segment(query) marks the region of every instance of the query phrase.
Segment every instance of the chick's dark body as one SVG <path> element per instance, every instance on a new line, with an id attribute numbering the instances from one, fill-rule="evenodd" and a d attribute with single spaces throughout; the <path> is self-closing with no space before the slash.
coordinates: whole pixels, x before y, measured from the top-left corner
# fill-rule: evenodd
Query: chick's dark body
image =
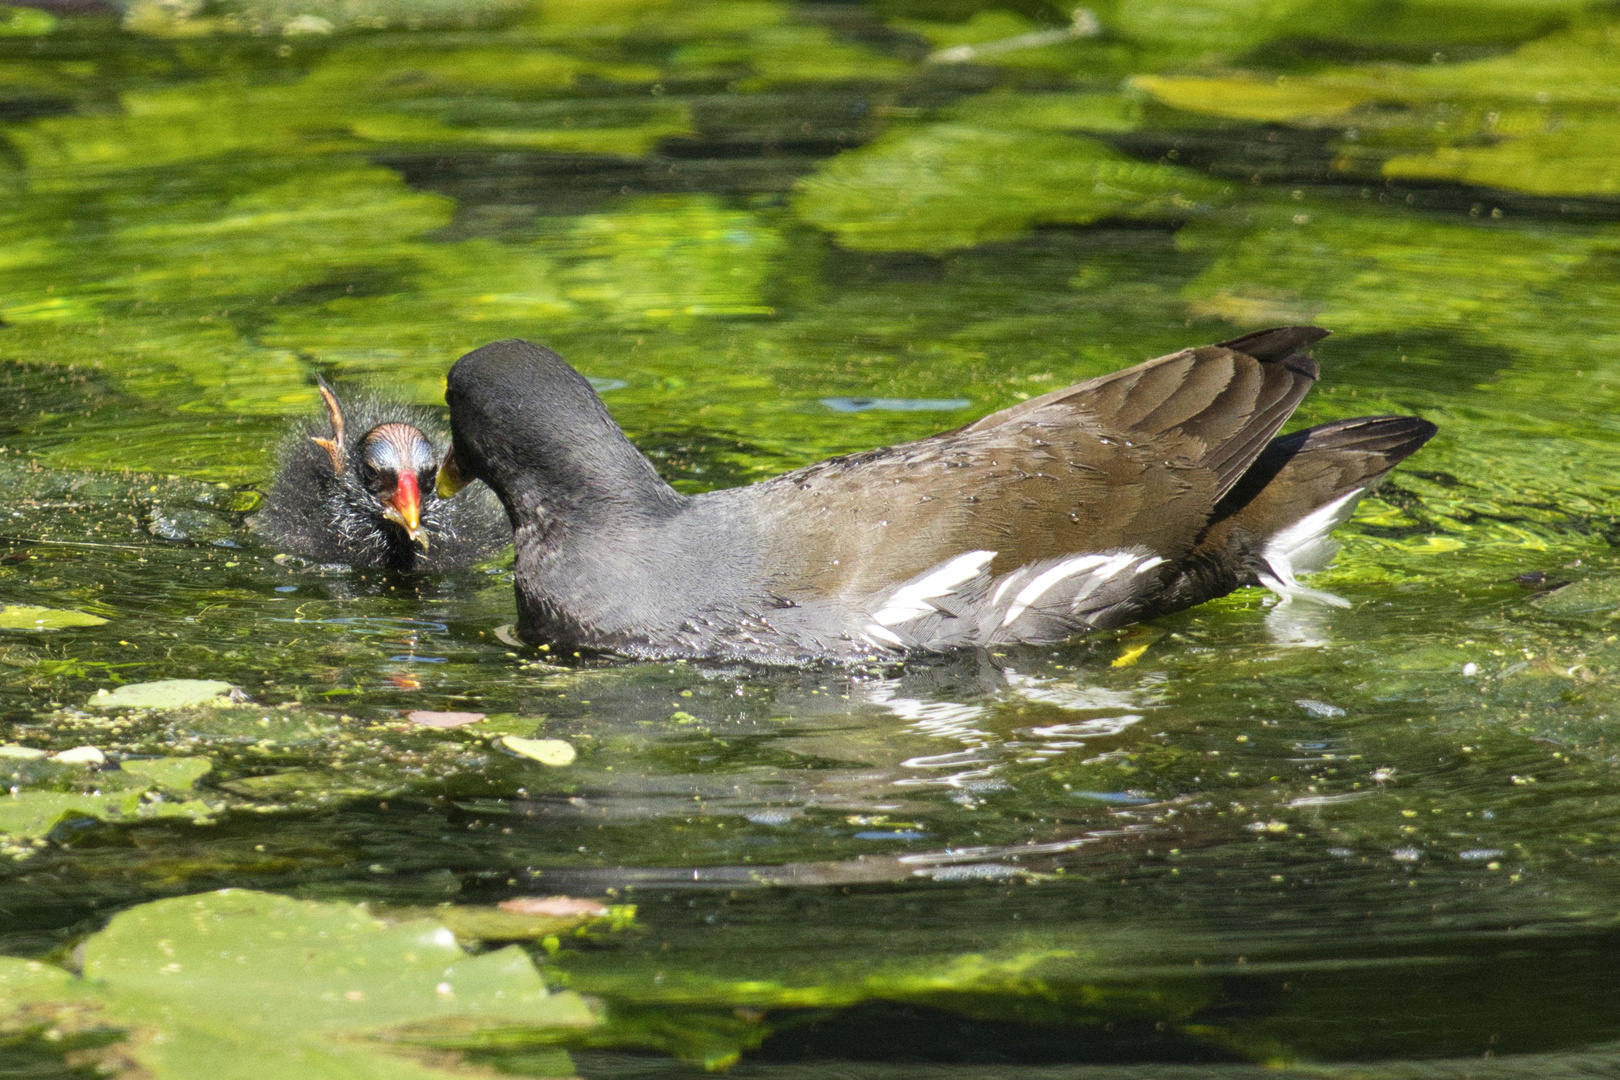
<path id="1" fill-rule="evenodd" d="M 474 499 L 443 500 L 433 490 L 433 474 L 449 440 L 433 411 L 362 395 L 350 397 L 341 407 L 341 430 L 335 430 L 332 421 L 308 420 L 287 436 L 279 451 L 277 471 L 261 510 L 251 523 L 255 531 L 282 550 L 322 563 L 404 571 L 441 571 L 462 568 L 498 552 L 510 538 L 506 517 L 498 501 L 487 491 L 467 492 Z M 421 440 L 418 460 L 388 463 L 425 471 L 410 477 L 420 491 L 419 530 L 426 543 L 412 539 L 405 528 L 387 516 L 389 492 L 399 480 L 392 472 L 382 473 L 369 462 L 379 442 L 378 434 L 395 436 L 391 443 L 403 443 L 414 435 Z"/>
<path id="2" fill-rule="evenodd" d="M 1317 377 L 1316 362 L 1296 350 L 1325 335 L 1314 328 L 1286 328 L 1171 355 L 1046 395 L 929 439 L 828 460 L 755 485 L 684 498 L 669 488 L 617 428 L 588 384 L 554 353 L 517 340 L 489 345 L 459 360 L 449 379 L 456 470 L 488 482 L 504 502 L 514 530 L 519 628 L 524 637 L 647 656 L 715 657 L 797 663 L 1015 643 L 1043 643 L 1184 608 L 1249 584 L 1266 583 L 1286 595 L 1312 595 L 1293 576 L 1325 561 L 1327 531 L 1347 517 L 1359 495 L 1434 432 L 1427 422 L 1409 417 L 1358 417 L 1277 439 L 1277 431 Z"/>

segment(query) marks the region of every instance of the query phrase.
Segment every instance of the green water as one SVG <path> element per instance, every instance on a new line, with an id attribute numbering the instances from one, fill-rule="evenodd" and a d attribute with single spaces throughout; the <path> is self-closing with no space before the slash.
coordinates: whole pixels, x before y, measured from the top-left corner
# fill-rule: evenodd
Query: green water
<path id="1" fill-rule="evenodd" d="M 1620 485 L 1614 468 L 1620 375 L 1620 14 L 1575 0 L 1107 0 L 1082 20 L 1040 0 L 799 4 L 721 0 L 138 2 L 119 15 L 0 11 L 0 743 L 54 751 L 92 745 L 109 763 L 0 758 L 0 954 L 0 994 L 0 1076 L 130 1075 L 308 1077 L 444 1077 L 465 1066 L 536 1076 L 679 1077 L 729 1065 L 737 1077 L 1564 1077 L 1620 1072 L 1620 779 L 1611 732 L 1620 713 Z M 596 382 L 617 419 L 682 491 L 745 483 L 837 453 L 917 437 L 1139 359 L 1300 319 L 1333 329 L 1299 424 L 1377 412 L 1416 412 L 1442 432 L 1357 511 L 1336 566 L 1312 582 L 1353 601 L 1343 612 L 1249 590 L 1173 618 L 1063 646 L 842 672 L 620 663 L 523 651 L 500 640 L 514 615 L 506 560 L 440 579 L 322 571 L 260 545 L 246 529 L 286 422 L 319 409 L 314 376 L 440 405 L 448 363 L 486 341 L 517 335 L 553 345 Z M 371 964 L 372 1026 L 390 1031 L 428 1015 L 384 987 L 416 970 L 353 904 L 377 914 L 431 908 L 479 962 L 496 1025 L 334 1042 L 287 1066 L 339 977 L 264 946 L 257 919 L 318 927 Z M 226 985 L 154 975 L 192 934 L 161 901 L 227 887 L 278 893 L 219 940 L 276 989 L 276 1023 L 203 1030 Z M 497 933 L 465 920 L 511 896 L 565 894 L 635 906 L 591 931 Z M 231 683 L 237 700 L 191 708 L 95 709 L 97 691 L 176 677 Z M 535 992 L 522 955 L 490 951 L 515 936 L 557 994 L 528 1021 L 499 1011 Z M 566 740 L 578 758 L 552 767 L 510 752 L 502 736 Z M 486 713 L 481 723 L 440 731 L 405 719 L 416 709 Z"/>

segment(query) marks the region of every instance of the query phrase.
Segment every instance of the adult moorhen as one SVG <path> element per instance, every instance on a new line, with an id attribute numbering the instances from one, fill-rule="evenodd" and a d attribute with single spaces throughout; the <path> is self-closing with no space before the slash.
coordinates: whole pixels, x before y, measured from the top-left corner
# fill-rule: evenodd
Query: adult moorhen
<path id="1" fill-rule="evenodd" d="M 432 488 L 442 454 L 425 432 L 436 432 L 441 447 L 445 441 L 430 411 L 368 398 L 352 399 L 347 414 L 329 384 L 317 377 L 331 431 L 323 435 L 320 421 L 309 421 L 291 436 L 282 449 L 278 470 L 262 511 L 251 522 L 254 529 L 289 552 L 325 563 L 398 570 L 447 570 L 463 567 L 499 551 L 511 536 L 499 502 L 487 492 L 466 502 L 441 500 Z"/>
<path id="2" fill-rule="evenodd" d="M 472 477 L 494 488 L 514 526 L 519 633 L 525 638 L 645 657 L 708 657 L 783 663 L 856 660 L 970 646 L 1056 642 L 1085 629 L 1113 627 L 1185 608 L 1260 583 L 1285 596 L 1344 602 L 1299 586 L 1295 575 L 1323 566 L 1336 548 L 1327 537 L 1368 489 L 1437 430 L 1421 418 L 1382 415 L 1337 421 L 1278 438 L 1276 433 L 1319 375 L 1316 362 L 1299 351 L 1327 334 L 1316 327 L 1286 327 L 1185 350 L 1037 397 L 952 431 L 913 442 L 834 458 L 755 485 L 684 497 L 670 488 L 618 428 L 588 383 L 554 352 L 517 339 L 489 344 L 459 359 L 448 379 L 453 442 L 437 484 L 446 497 Z"/>

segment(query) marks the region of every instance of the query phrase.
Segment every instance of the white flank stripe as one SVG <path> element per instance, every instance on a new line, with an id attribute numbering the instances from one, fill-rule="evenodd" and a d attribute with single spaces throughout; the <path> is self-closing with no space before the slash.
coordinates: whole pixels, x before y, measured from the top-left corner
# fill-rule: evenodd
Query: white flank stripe
<path id="1" fill-rule="evenodd" d="M 905 644 L 902 639 L 884 627 L 874 623 L 866 626 L 864 630 L 869 639 L 880 640 L 887 643 L 904 648 Z"/>
<path id="2" fill-rule="evenodd" d="M 932 569 L 919 578 L 895 590 L 887 599 L 884 606 L 872 615 L 873 621 L 883 626 L 891 626 L 938 610 L 928 601 L 948 594 L 958 586 L 975 577 L 996 555 L 996 551 L 976 550 L 955 557 Z"/>
<path id="3" fill-rule="evenodd" d="M 1005 616 L 1001 625 L 1007 627 L 1052 587 L 1075 574 L 1090 570 L 1111 561 L 1107 555 L 1086 555 L 1066 559 L 1038 575 L 1016 595 Z M 1136 557 L 1128 555 L 1124 557 L 1128 562 Z"/>
<path id="4" fill-rule="evenodd" d="M 1127 554 L 1114 556 L 1109 564 L 1093 572 L 1083 587 L 1077 590 L 1070 601 L 1070 612 L 1078 611 L 1082 603 L 1094 593 L 1098 587 L 1115 576 L 1138 557 L 1128 553 Z"/>
<path id="5" fill-rule="evenodd" d="M 1154 556 L 1143 561 L 1136 569 L 1134 573 L 1139 575 L 1160 565 L 1167 561 L 1161 556 Z"/>
<path id="6" fill-rule="evenodd" d="M 1124 553 L 1113 557 L 1107 565 L 1096 570 L 1092 575 L 1097 583 L 1105 582 L 1118 574 L 1138 558 L 1134 553 Z"/>
<path id="7" fill-rule="evenodd" d="M 1006 575 L 997 586 L 992 595 L 991 600 L 992 605 L 999 602 L 1005 593 L 1019 578 L 1019 572 L 1015 571 Z"/>

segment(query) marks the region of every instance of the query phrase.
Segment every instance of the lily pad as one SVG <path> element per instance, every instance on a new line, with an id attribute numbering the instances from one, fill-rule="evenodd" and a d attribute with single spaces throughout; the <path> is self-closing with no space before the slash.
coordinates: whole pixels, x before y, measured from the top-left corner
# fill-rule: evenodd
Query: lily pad
<path id="1" fill-rule="evenodd" d="M 237 1077 L 309 1080 L 391 1078 L 430 1080 L 456 1075 L 451 1068 L 391 1052 L 407 1032 L 410 1046 L 433 1048 L 436 1036 L 459 1048 L 498 1038 L 503 1046 L 544 1045 L 560 1029 L 587 1027 L 596 1022 L 581 997 L 569 991 L 548 992 L 528 956 L 515 946 L 469 958 L 446 926 L 427 918 L 390 926 L 356 905 L 301 901 L 242 889 L 157 901 L 121 913 L 83 945 L 83 980 L 54 967 L 21 961 L 0 961 L 0 1007 L 87 1001 L 100 1006 L 103 1021 L 143 1033 L 119 1049 L 155 1080 Z"/>
<path id="2" fill-rule="evenodd" d="M 227 790 L 250 798 L 263 799 L 281 799 L 298 798 L 322 801 L 377 793 L 370 785 L 352 783 L 352 778 L 339 771 L 316 769 L 292 769 L 276 773 L 239 778 L 220 785 Z"/>
<path id="3" fill-rule="evenodd" d="M 1346 153 L 1340 168 L 1364 160 L 1388 177 L 1445 181 L 1545 195 L 1613 195 L 1620 190 L 1620 127 L 1613 110 L 1616 73 L 1615 26 L 1601 24 L 1570 29 L 1529 43 L 1513 53 L 1458 64 L 1354 65 L 1302 76 L 1271 77 L 1248 74 L 1207 76 L 1137 76 L 1133 83 L 1176 109 L 1246 120 L 1355 130 L 1338 146 Z"/>
<path id="4" fill-rule="evenodd" d="M 564 896 L 522 897 L 506 900 L 497 905 L 499 910 L 523 915 L 561 917 L 582 916 L 596 917 L 607 916 L 609 908 L 599 902 L 588 899 Z"/>
<path id="5" fill-rule="evenodd" d="M 558 767 L 569 765 L 577 758 L 577 752 L 571 744 L 559 739 L 529 739 L 507 734 L 498 740 L 499 744 L 515 753 L 546 765 Z"/>
<path id="6" fill-rule="evenodd" d="M 149 787 L 92 794 L 36 790 L 27 790 L 0 797 L 0 833 L 15 837 L 34 838 L 46 836 L 66 818 L 81 817 L 113 822 L 182 817 L 207 822 L 216 809 L 199 798 L 173 802 L 148 797 Z"/>
<path id="7" fill-rule="evenodd" d="M 104 618 L 71 609 L 56 609 L 47 607 L 27 605 L 0 605 L 0 629 L 19 630 L 52 630 L 103 625 L 108 621 Z"/>
<path id="8" fill-rule="evenodd" d="M 425 710 L 413 710 L 407 713 L 407 718 L 411 723 L 431 728 L 452 728 L 479 722 L 485 718 L 486 714 L 479 712 L 449 712 Z"/>
<path id="9" fill-rule="evenodd" d="M 172 679 L 123 685 L 111 691 L 100 690 L 87 704 L 98 709 L 174 709 L 215 703 L 232 689 L 232 684 L 216 680 Z"/>
<path id="10" fill-rule="evenodd" d="M 452 905 L 433 908 L 392 910 L 386 913 L 391 920 L 400 921 L 414 917 L 429 917 L 441 922 L 463 940 L 496 941 L 534 941 L 574 931 L 587 933 L 595 929 L 617 930 L 632 924 L 636 910 L 634 905 L 606 906 L 587 901 L 589 907 L 574 911 L 528 912 L 507 909 L 504 904 L 493 907 L 477 905 Z"/>
<path id="11" fill-rule="evenodd" d="M 1532 605 L 1549 614 L 1559 616 L 1606 614 L 1620 610 L 1620 580 L 1607 578 L 1589 578 L 1560 588 L 1537 597 L 1531 601 Z"/>
<path id="12" fill-rule="evenodd" d="M 938 253 L 1016 237 L 1041 224 L 1085 224 L 1106 216 L 1158 218 L 1184 217 L 1201 203 L 1220 198 L 1225 188 L 1180 168 L 1131 161 L 1098 140 L 1043 131 L 1003 130 L 953 122 L 894 132 L 865 147 L 836 156 L 815 175 L 800 181 L 794 207 L 802 218 L 833 233 L 843 246 L 858 250 Z"/>
<path id="13" fill-rule="evenodd" d="M 122 762 L 121 767 L 124 772 L 149 781 L 155 786 L 169 791 L 182 792 L 190 790 L 200 778 L 212 769 L 213 762 L 205 757 L 163 757 L 165 758 L 127 760 Z"/>
<path id="14" fill-rule="evenodd" d="M 84 745 L 62 751 L 54 755 L 54 760 L 67 764 L 82 764 L 101 765 L 107 761 L 105 753 L 95 746 Z"/>
<path id="15" fill-rule="evenodd" d="M 57 28 L 58 19 L 50 13 L 22 6 L 0 5 L 0 37 L 13 36 L 37 36 L 51 33 Z"/>

